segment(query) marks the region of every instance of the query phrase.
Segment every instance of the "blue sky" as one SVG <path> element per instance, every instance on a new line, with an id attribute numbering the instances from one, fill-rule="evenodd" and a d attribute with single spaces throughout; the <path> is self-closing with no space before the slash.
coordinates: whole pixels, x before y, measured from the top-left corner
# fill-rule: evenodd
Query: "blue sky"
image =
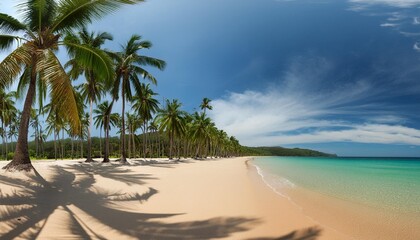
<path id="1" fill-rule="evenodd" d="M 420 41 L 420 0 L 297 0 L 293 1 L 269 0 L 152 0 L 136 6 L 125 7 L 114 14 L 93 24 L 90 28 L 96 31 L 107 31 L 114 35 L 115 40 L 105 47 L 117 50 L 132 34 L 136 33 L 153 42 L 153 48 L 143 54 L 165 59 L 169 66 L 162 72 L 152 70 L 159 82 L 155 89 L 162 98 L 177 98 L 183 102 L 185 110 L 192 111 L 198 107 L 203 97 L 211 97 L 214 108 L 210 113 L 218 127 L 237 137 L 243 145 L 256 146 L 271 146 L 304 147 L 350 156 L 420 156 Z M 0 11 L 13 13 L 12 0 L 0 2 Z M 5 56 L 1 52 L 0 59 Z"/>

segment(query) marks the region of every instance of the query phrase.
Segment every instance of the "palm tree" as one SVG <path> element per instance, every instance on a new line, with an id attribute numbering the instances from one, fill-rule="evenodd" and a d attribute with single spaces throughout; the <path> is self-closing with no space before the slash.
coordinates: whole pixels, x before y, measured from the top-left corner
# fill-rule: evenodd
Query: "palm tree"
<path id="1" fill-rule="evenodd" d="M 204 114 L 206 113 L 206 109 L 212 110 L 214 108 L 210 105 L 211 99 L 207 98 L 203 98 L 202 103 L 200 105 L 201 110 L 204 110 Z"/>
<path id="2" fill-rule="evenodd" d="M 59 134 L 61 130 L 61 129 L 64 125 L 64 120 L 61 116 L 58 109 L 55 105 L 49 104 L 45 106 L 45 111 L 48 111 L 49 113 L 46 120 L 47 126 L 46 130 L 48 135 L 54 134 L 54 153 L 55 159 L 56 161 L 58 156 L 57 147 L 57 139 L 59 142 Z"/>
<path id="3" fill-rule="evenodd" d="M 148 128 L 148 130 L 149 130 L 153 133 L 155 138 L 155 142 L 154 143 L 155 147 L 153 147 L 153 143 L 150 145 L 152 145 L 151 150 L 151 155 L 153 155 L 153 150 L 156 149 L 158 154 L 157 155 L 159 158 L 160 151 L 159 136 L 157 134 L 158 129 L 158 125 L 154 119 L 150 124 Z"/>
<path id="4" fill-rule="evenodd" d="M 7 130 L 8 126 L 10 131 L 11 130 L 9 126 L 12 125 L 17 114 L 17 110 L 14 105 L 15 104 L 16 92 L 11 92 L 7 93 L 3 90 L 5 89 L 0 89 L 0 119 L 2 123 L 2 133 L 3 145 L 5 145 L 5 159 L 7 159 L 8 149 L 8 134 Z"/>
<path id="5" fill-rule="evenodd" d="M 170 101 L 166 99 L 166 106 L 160 110 L 157 116 L 157 121 L 159 125 L 159 131 L 168 133 L 169 141 L 169 159 L 172 159 L 172 152 L 174 140 L 175 137 L 183 135 L 185 131 L 184 120 L 186 113 L 180 109 L 181 104 L 177 99 Z"/>
<path id="6" fill-rule="evenodd" d="M 138 112 L 142 120 L 143 124 L 143 140 L 144 148 L 143 152 L 144 156 L 142 157 L 146 158 L 147 140 L 147 136 L 148 122 L 152 119 L 153 115 L 159 110 L 159 102 L 154 96 L 158 95 L 151 89 L 149 84 L 141 83 L 140 94 L 133 97 L 133 109 Z"/>
<path id="7" fill-rule="evenodd" d="M 148 49 L 153 45 L 148 41 L 142 41 L 140 36 L 136 35 L 133 35 L 123 48 L 121 52 L 114 53 L 112 52 L 109 53 L 116 63 L 116 77 L 113 89 L 113 96 L 114 100 L 118 100 L 120 89 L 121 89 L 122 104 L 121 139 L 121 162 L 126 163 L 127 153 L 126 155 L 125 136 L 125 106 L 126 98 L 131 101 L 133 96 L 131 86 L 133 86 L 139 96 L 140 94 L 140 75 L 143 79 L 147 79 L 156 84 L 157 81 L 153 75 L 143 68 L 143 66 L 148 66 L 155 67 L 161 70 L 163 70 L 166 64 L 163 60 L 141 55 L 138 52 L 143 49 Z"/>
<path id="8" fill-rule="evenodd" d="M 129 113 L 126 113 L 127 121 L 128 122 L 126 122 L 129 134 L 128 137 L 128 155 L 130 159 L 133 156 L 131 155 L 132 153 L 134 158 L 135 154 L 135 133 L 138 129 L 141 124 L 142 126 L 142 121 L 137 115 Z M 131 147 L 132 145 L 132 149 Z"/>
<path id="9" fill-rule="evenodd" d="M 37 82 L 41 82 L 50 88 L 51 96 L 51 102 L 59 106 L 58 110 L 76 133 L 79 129 L 80 121 L 70 79 L 64 70 L 56 55 L 60 45 L 64 45 L 71 48 L 84 67 L 90 67 L 103 78 L 112 77 L 112 65 L 107 59 L 106 55 L 99 51 L 86 45 L 74 43 L 63 38 L 64 33 L 84 26 L 95 19 L 103 16 L 124 4 L 135 4 L 143 0 L 68 0 L 64 1 L 46 0 L 27 0 L 18 5 L 19 9 L 23 14 L 23 22 L 7 14 L 0 13 L 0 29 L 4 34 L 0 36 L 0 51 L 13 46 L 13 42 L 17 42 L 17 48 L 10 53 L 0 64 L 0 86 L 8 86 L 24 71 L 29 75 L 27 83 L 28 88 L 20 122 L 19 135 L 13 160 L 3 168 L 11 170 L 24 170 L 28 171 L 32 168 L 28 150 L 28 133 L 30 113 L 36 93 Z"/>
<path id="10" fill-rule="evenodd" d="M 95 116 L 95 126 L 101 128 L 103 128 L 104 132 L 105 141 L 104 150 L 104 157 L 103 162 L 109 162 L 109 137 L 110 125 L 116 126 L 118 123 L 118 114 L 112 114 L 111 112 L 113 105 L 114 102 L 108 103 L 110 102 L 106 101 L 98 105 L 98 108 L 94 110 Z"/>
<path id="11" fill-rule="evenodd" d="M 200 113 L 196 112 L 193 116 L 193 120 L 191 130 L 192 128 L 192 137 L 197 146 L 197 148 L 195 156 L 196 158 L 200 157 L 200 147 L 205 146 L 210 137 L 210 129 L 209 129 L 212 123 L 210 118 L 207 117 L 205 113 Z"/>
<path id="12" fill-rule="evenodd" d="M 88 149 L 86 162 L 93 162 L 91 150 L 92 146 L 91 135 L 93 118 L 92 114 L 93 108 L 93 103 L 97 103 L 99 101 L 104 90 L 105 80 L 98 77 L 98 74 L 95 73 L 92 66 L 84 67 L 79 62 L 80 58 L 76 58 L 76 53 L 78 52 L 73 52 L 74 48 L 69 48 L 70 55 L 74 57 L 64 67 L 71 66 L 70 74 L 71 78 L 76 79 L 83 73 L 85 77 L 86 82 L 79 86 L 82 91 L 83 98 L 89 103 L 90 109 L 89 113 L 90 115 L 89 119 L 88 140 Z M 100 32 L 96 34 L 93 32 L 90 34 L 84 26 L 77 35 L 72 34 L 68 34 L 66 37 L 67 40 L 73 42 L 77 44 L 81 44 L 86 45 L 99 50 L 106 40 L 111 40 L 114 38 L 108 33 L 104 32 Z"/>

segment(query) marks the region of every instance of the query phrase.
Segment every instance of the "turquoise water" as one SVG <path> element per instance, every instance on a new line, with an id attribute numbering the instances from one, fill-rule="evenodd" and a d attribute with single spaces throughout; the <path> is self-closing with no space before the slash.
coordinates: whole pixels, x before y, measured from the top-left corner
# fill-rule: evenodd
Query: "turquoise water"
<path id="1" fill-rule="evenodd" d="M 264 176 L 265 181 L 279 193 L 287 197 L 287 192 L 293 188 L 300 187 L 321 193 L 329 196 L 363 204 L 377 208 L 401 212 L 407 212 L 416 214 L 420 214 L 420 159 L 396 158 L 319 158 L 297 157 L 261 157 L 256 159 L 252 162 L 258 167 L 260 174 Z"/>

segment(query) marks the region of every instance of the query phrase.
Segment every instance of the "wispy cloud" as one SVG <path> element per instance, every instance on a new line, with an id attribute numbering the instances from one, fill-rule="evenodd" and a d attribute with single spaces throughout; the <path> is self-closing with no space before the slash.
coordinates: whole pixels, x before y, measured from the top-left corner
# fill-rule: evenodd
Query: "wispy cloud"
<path id="1" fill-rule="evenodd" d="M 381 107 L 380 105 L 372 105 L 366 102 L 362 105 L 358 103 L 376 94 L 375 87 L 371 85 L 369 81 L 359 80 L 342 85 L 334 85 L 328 82 L 326 75 L 334 69 L 334 65 L 329 61 L 323 58 L 302 58 L 295 59 L 288 70 L 284 75 L 280 84 L 274 85 L 262 91 L 247 91 L 240 93 L 230 93 L 225 98 L 213 100 L 214 109 L 211 113 L 212 117 L 220 128 L 224 129 L 230 134 L 237 136 L 243 144 L 255 146 L 262 145 L 273 145 L 345 141 L 369 143 L 399 143 L 420 145 L 420 130 L 403 126 L 404 118 L 392 113 L 381 110 L 376 111 L 372 106 Z"/>
<path id="2" fill-rule="evenodd" d="M 379 25 L 382 27 L 393 27 L 398 26 L 398 24 L 392 23 L 384 23 Z"/>
<path id="3" fill-rule="evenodd" d="M 416 5 L 420 5 L 420 0 L 349 0 L 349 2 L 358 4 L 377 5 L 386 5 L 396 7 L 406 8 L 407 7 L 412 7 Z"/>

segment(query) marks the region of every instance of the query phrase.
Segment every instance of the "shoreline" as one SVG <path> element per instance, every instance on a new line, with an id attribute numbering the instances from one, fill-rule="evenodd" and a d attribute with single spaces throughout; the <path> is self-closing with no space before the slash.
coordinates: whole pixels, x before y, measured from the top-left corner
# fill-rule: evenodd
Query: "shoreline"
<path id="1" fill-rule="evenodd" d="M 261 176 L 267 186 L 280 196 L 290 200 L 294 204 L 306 215 L 321 225 L 327 226 L 354 239 L 383 239 L 387 240 L 400 239 L 414 240 L 420 238 L 420 220 L 416 214 L 409 214 L 370 206 L 360 203 L 339 198 L 299 186 L 294 186 L 291 188 L 280 187 L 280 191 L 272 186 L 270 182 L 263 179 L 266 177 L 262 172 Z M 275 177 L 282 177 L 276 174 Z M 256 169 L 260 168 L 256 165 Z"/>

